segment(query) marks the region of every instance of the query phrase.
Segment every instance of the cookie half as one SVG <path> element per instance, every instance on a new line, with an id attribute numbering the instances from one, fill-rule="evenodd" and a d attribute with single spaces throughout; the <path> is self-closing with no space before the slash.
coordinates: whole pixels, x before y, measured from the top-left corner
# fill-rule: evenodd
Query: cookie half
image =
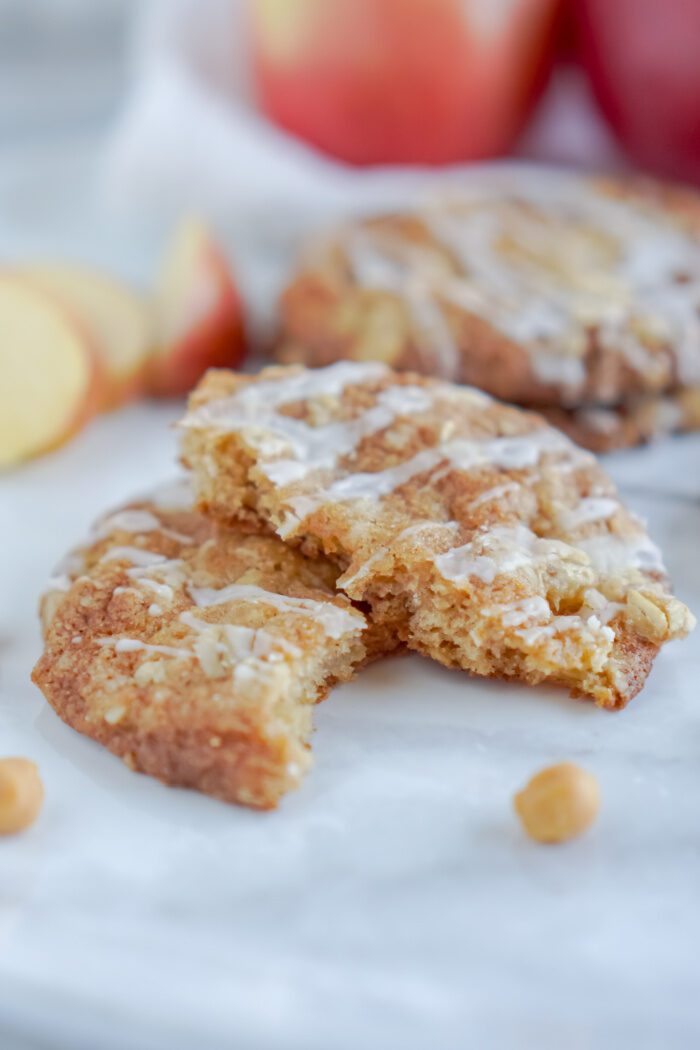
<path id="1" fill-rule="evenodd" d="M 338 584 L 352 598 L 369 604 L 375 617 L 411 647 L 443 663 L 483 675 L 562 684 L 605 707 L 622 707 L 640 690 L 661 644 L 688 632 L 694 620 L 686 608 L 670 595 L 661 556 L 639 521 L 622 506 L 613 485 L 594 459 L 538 416 L 508 407 L 475 390 L 391 370 L 381 365 L 343 362 L 325 369 L 271 368 L 254 377 L 211 371 L 192 396 L 183 427 L 183 456 L 193 470 L 200 507 L 220 520 L 262 522 L 308 554 L 329 556 L 342 573 Z"/>
<path id="2" fill-rule="evenodd" d="M 335 589 L 336 569 L 322 557 L 312 562 L 274 536 L 239 528 L 222 528 L 193 510 L 189 482 L 133 502 L 99 521 L 86 545 L 70 555 L 40 603 L 45 646 L 32 677 L 62 720 L 123 758 L 129 766 L 169 784 L 190 787 L 228 801 L 259 808 L 273 808 L 284 793 L 297 786 L 310 763 L 311 708 L 335 682 L 344 681 L 383 644 L 362 613 Z"/>
<path id="3" fill-rule="evenodd" d="M 659 394 L 680 386 L 700 385 L 700 197 L 651 183 L 629 184 L 560 172 L 520 170 L 490 174 L 488 182 L 471 182 L 412 211 L 354 222 L 309 246 L 280 303 L 280 361 L 321 367 L 340 359 L 378 360 L 394 367 L 474 385 L 510 402 L 565 407 L 618 404 L 640 394 Z"/>

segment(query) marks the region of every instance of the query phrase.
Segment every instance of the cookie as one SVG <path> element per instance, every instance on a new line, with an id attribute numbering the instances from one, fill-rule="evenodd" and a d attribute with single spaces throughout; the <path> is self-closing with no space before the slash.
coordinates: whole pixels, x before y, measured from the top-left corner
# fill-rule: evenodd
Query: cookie
<path id="1" fill-rule="evenodd" d="M 334 682 L 344 681 L 380 647 L 380 635 L 368 628 L 366 617 L 335 589 L 336 569 L 322 557 L 311 562 L 273 536 L 239 528 L 223 529 L 193 510 L 191 495 L 171 488 L 130 504 L 98 522 L 88 543 L 68 558 L 40 604 L 46 646 L 32 677 L 62 720 L 102 744 L 133 768 L 173 785 L 187 786 L 224 800 L 263 809 L 274 807 L 284 793 L 297 786 L 310 764 L 311 707 Z"/>
<path id="2" fill-rule="evenodd" d="M 581 404 L 614 405 L 643 394 L 659 394 L 681 386 L 700 385 L 700 196 L 646 182 L 626 184 L 565 173 L 522 171 L 490 174 L 488 182 L 471 182 L 410 212 L 356 221 L 310 246 L 280 302 L 279 361 L 320 367 L 340 359 L 377 360 L 394 367 L 474 385 L 502 399 L 520 404 L 578 408 Z"/>
<path id="3" fill-rule="evenodd" d="M 262 522 L 310 555 L 330 557 L 342 573 L 337 583 L 352 599 L 368 603 L 375 618 L 411 647 L 447 665 L 482 675 L 561 684 L 607 708 L 622 707 L 640 690 L 662 643 L 687 633 L 694 621 L 687 608 L 670 595 L 661 556 L 639 521 L 622 506 L 613 485 L 594 459 L 536 415 L 500 404 L 481 392 L 367 363 L 342 362 L 322 370 L 272 367 L 253 377 L 220 371 L 208 373 L 192 396 L 183 425 L 183 458 L 193 469 L 199 506 L 219 520 Z"/>
<path id="4" fill-rule="evenodd" d="M 578 444 L 595 452 L 604 453 L 648 443 L 672 434 L 700 429 L 700 387 L 677 390 L 661 396 L 648 395 L 640 397 L 618 406 L 584 407 L 577 409 L 561 409 L 544 406 L 541 410 L 548 420 L 562 430 Z"/>

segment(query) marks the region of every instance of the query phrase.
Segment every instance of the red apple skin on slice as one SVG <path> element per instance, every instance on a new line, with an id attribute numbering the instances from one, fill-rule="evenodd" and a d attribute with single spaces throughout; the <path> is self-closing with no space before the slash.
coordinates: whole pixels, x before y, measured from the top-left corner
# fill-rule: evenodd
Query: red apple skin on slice
<path id="1" fill-rule="evenodd" d="M 210 367 L 238 367 L 245 356 L 246 346 L 243 304 L 230 268 L 222 250 L 204 225 L 196 220 L 186 220 L 177 232 L 163 265 L 156 294 L 155 316 L 158 346 L 151 359 L 148 381 L 148 392 L 157 397 L 177 397 L 186 394 Z"/>
<path id="2" fill-rule="evenodd" d="M 6 469 L 60 446 L 81 429 L 97 410 L 103 396 L 104 375 L 99 358 L 86 332 L 56 300 L 40 290 L 16 278 L 0 275 L 0 469 Z"/>
<path id="3" fill-rule="evenodd" d="M 100 407 L 103 411 L 115 408 L 143 393 L 148 362 L 153 344 L 153 326 L 149 308 L 137 292 L 119 280 L 103 273 L 73 264 L 41 263 L 18 268 L 14 271 L 25 280 L 60 300 L 66 308 L 87 330 L 103 364 L 105 377 L 103 402 Z"/>

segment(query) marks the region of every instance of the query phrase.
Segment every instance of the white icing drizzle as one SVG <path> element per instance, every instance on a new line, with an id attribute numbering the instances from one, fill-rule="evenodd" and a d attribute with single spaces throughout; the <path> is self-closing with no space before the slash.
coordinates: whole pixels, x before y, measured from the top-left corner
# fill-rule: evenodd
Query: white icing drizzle
<path id="1" fill-rule="evenodd" d="M 196 635 L 192 649 L 144 642 L 138 639 L 105 637 L 97 639 L 97 645 L 113 647 L 116 653 L 146 652 L 183 659 L 196 658 L 206 673 L 214 677 L 230 672 L 239 680 L 250 680 L 268 674 L 287 656 L 298 660 L 302 655 L 300 649 L 277 634 L 243 625 L 226 623 L 210 623 L 200 619 L 189 611 L 181 612 L 179 619 Z M 223 597 L 226 590 L 198 589 L 199 605 L 206 608 L 231 600 L 255 601 L 264 600 L 275 605 L 276 595 L 254 588 L 241 585 L 233 598 Z M 322 621 L 330 637 L 338 637 L 347 630 L 357 630 L 365 626 L 364 618 L 359 614 L 348 613 L 328 603 L 337 612 L 353 620 L 352 624 L 332 615 Z M 318 610 L 302 609 L 294 599 L 281 599 L 292 603 L 293 611 L 317 614 Z M 159 606 L 151 606 L 148 611 L 157 616 L 161 611 Z M 311 602 L 314 607 L 323 603 Z"/>
<path id="2" fill-rule="evenodd" d="M 553 637 L 574 633 L 587 635 L 599 643 L 604 643 L 609 647 L 615 639 L 615 633 L 611 627 L 602 624 L 594 613 L 584 618 L 578 615 L 562 616 L 556 616 L 550 622 L 546 624 L 516 629 L 515 633 L 519 636 L 528 647 L 536 647 L 544 637 Z"/>
<path id="3" fill-rule="evenodd" d="M 183 612 L 179 619 L 197 635 L 192 649 L 149 643 L 137 639 L 105 637 L 96 639 L 100 647 L 113 647 L 117 654 L 145 652 L 183 659 L 196 658 L 206 673 L 218 676 L 226 668 L 221 662 L 221 657 L 225 658 L 236 678 L 240 669 L 236 664 L 248 664 L 250 673 L 258 676 L 270 669 L 266 665 L 279 663 L 286 655 L 295 658 L 301 657 L 301 651 L 283 638 L 263 630 L 235 624 L 213 624 L 199 619 L 189 612 Z"/>
<path id="4" fill-rule="evenodd" d="M 432 531 L 438 531 L 446 530 L 453 533 L 459 530 L 459 523 L 455 521 L 444 522 L 422 521 L 405 528 L 399 533 L 394 542 L 400 541 L 421 534 L 427 530 Z"/>
<path id="5" fill-rule="evenodd" d="M 140 586 L 146 587 L 153 591 L 161 600 L 168 601 L 172 600 L 174 593 L 173 587 L 168 584 L 152 579 L 142 574 L 137 577 Z M 136 571 L 132 570 L 129 575 L 134 576 Z"/>
<path id="6" fill-rule="evenodd" d="M 646 535 L 640 535 L 630 538 L 625 538 L 612 534 L 606 533 L 577 541 L 577 547 L 588 555 L 595 570 L 603 576 L 611 576 L 629 569 L 666 574 L 660 549 Z"/>
<path id="7" fill-rule="evenodd" d="M 120 560 L 128 563 L 133 567 L 127 570 L 127 575 L 137 581 L 139 585 L 151 588 L 159 598 L 168 601 L 173 598 L 175 587 L 181 586 L 184 581 L 183 562 L 179 559 L 170 559 L 163 555 L 140 548 L 124 546 L 109 548 L 100 561 Z"/>
<path id="8" fill-rule="evenodd" d="M 141 548 L 130 546 L 115 546 L 108 549 L 100 560 L 103 562 L 112 561 L 124 561 L 134 566 L 143 568 L 150 567 L 165 563 L 168 559 L 164 555 Z"/>
<path id="9" fill-rule="evenodd" d="M 474 537 L 471 541 L 437 556 L 434 561 L 438 572 L 446 579 L 457 584 L 464 584 L 474 577 L 489 585 L 499 575 L 511 572 L 534 561 L 561 557 L 562 553 L 572 550 L 559 540 L 541 539 L 525 526 L 519 524 L 512 526 L 497 526 Z"/>
<path id="10" fill-rule="evenodd" d="M 184 565 L 181 559 L 163 559 L 151 565 L 136 566 L 126 571 L 129 577 L 137 581 L 138 585 L 152 590 L 159 599 L 167 602 L 173 599 L 175 588 L 181 587 L 185 581 Z"/>
<path id="11" fill-rule="evenodd" d="M 117 531 L 129 532 L 137 535 L 157 531 L 183 544 L 190 544 L 194 541 L 189 537 L 168 528 L 153 514 L 147 510 L 139 508 L 129 508 L 115 512 L 100 520 L 93 529 L 93 534 L 96 539 L 102 539 Z"/>
<path id="12" fill-rule="evenodd" d="M 576 507 L 559 512 L 557 519 L 560 526 L 567 531 L 574 530 L 586 524 L 610 519 L 621 508 L 618 499 L 607 497 L 589 497 L 581 499 Z"/>
<path id="13" fill-rule="evenodd" d="M 160 530 L 161 524 L 158 518 L 150 512 L 144 509 L 128 508 L 113 513 L 104 517 L 97 522 L 93 530 L 93 535 L 98 539 L 108 537 L 112 531 L 125 531 L 137 534 Z"/>
<path id="14" fill-rule="evenodd" d="M 210 623 L 199 619 L 190 612 L 183 612 L 180 616 L 180 620 L 199 636 L 195 644 L 195 652 L 204 667 L 211 663 L 212 655 L 219 654 L 236 661 L 251 661 L 260 666 L 263 661 L 275 663 L 283 659 L 285 653 L 294 658 L 301 657 L 301 651 L 295 646 L 282 637 L 260 628 L 256 629 L 243 625 Z"/>
<path id="15" fill-rule="evenodd" d="M 179 658 L 190 658 L 193 654 L 188 650 L 171 646 L 146 643 L 138 639 L 103 637 L 96 640 L 101 647 L 112 646 L 117 653 L 128 653 L 140 651 L 152 652 Z"/>
<path id="16" fill-rule="evenodd" d="M 381 246 L 376 239 L 362 229 L 350 229 L 345 247 L 346 255 L 356 282 L 361 285 L 382 289 L 404 300 L 419 333 L 426 341 L 435 358 L 434 374 L 450 381 L 459 377 L 459 353 L 457 345 L 444 314 L 434 297 L 434 284 L 445 267 L 430 267 L 431 257 L 396 238 L 386 238 Z M 410 255 L 410 266 L 406 265 Z"/>
<path id="17" fill-rule="evenodd" d="M 551 610 L 549 604 L 543 596 L 531 596 L 521 599 L 481 609 L 481 615 L 485 617 L 496 616 L 504 626 L 509 627 L 519 626 L 533 619 L 544 619 L 549 620 L 551 616 Z"/>
<path id="18" fill-rule="evenodd" d="M 326 602 L 305 598 L 297 598 L 271 592 L 256 586 L 235 583 L 219 589 L 190 587 L 190 593 L 196 605 L 203 608 L 207 608 L 236 601 L 267 604 L 282 612 L 300 614 L 312 619 L 319 623 L 328 637 L 337 639 L 348 633 L 365 629 L 366 624 L 364 618 L 360 613 L 339 607 L 330 601 Z"/>
<path id="19" fill-rule="evenodd" d="M 387 495 L 410 480 L 415 476 L 431 470 L 446 458 L 443 445 L 435 449 L 424 450 L 404 462 L 381 471 L 352 473 L 335 481 L 319 497 L 304 496 L 289 501 L 293 510 L 305 516 L 319 505 L 328 502 L 343 502 L 351 500 L 366 499 L 377 500 Z"/>
<path id="20" fill-rule="evenodd" d="M 174 586 L 179 586 L 184 580 L 184 562 L 178 558 L 161 558 L 163 559 L 150 565 L 136 565 L 126 573 L 131 577 L 138 579 L 149 579 L 154 576 L 163 577 Z"/>
<path id="21" fill-rule="evenodd" d="M 486 503 L 499 500 L 503 497 L 511 493 L 517 493 L 521 486 L 515 482 L 508 482 L 501 485 L 496 486 L 481 493 L 471 501 L 470 506 L 473 509 Z"/>
<path id="22" fill-rule="evenodd" d="M 521 639 L 527 649 L 536 648 L 544 639 L 583 635 L 607 648 L 614 642 L 615 632 L 606 623 L 616 613 L 612 603 L 606 603 L 600 592 L 588 591 L 585 596 L 596 595 L 600 601 L 596 611 L 585 607 L 578 613 L 570 615 L 554 615 L 546 598 L 536 595 L 482 609 L 482 615 L 487 618 L 496 617 L 504 628 L 516 628 L 514 634 Z M 608 616 L 606 620 L 601 619 L 601 613 Z"/>
<path id="23" fill-rule="evenodd" d="M 459 584 L 473 577 L 490 584 L 497 576 L 514 570 L 524 565 L 543 560 L 565 558 L 576 551 L 583 552 L 596 572 L 602 577 L 614 576 L 628 569 L 638 569 L 645 572 L 665 572 L 659 549 L 648 537 L 641 535 L 629 539 L 607 533 L 579 540 L 573 545 L 554 539 L 540 538 L 525 526 L 520 524 L 513 526 L 499 526 L 478 534 L 470 542 L 438 556 L 435 560 L 436 567 L 443 577 Z"/>
<path id="24" fill-rule="evenodd" d="M 380 392 L 377 399 L 378 403 L 392 414 L 392 419 L 403 416 L 412 415 L 429 410 L 433 404 L 433 399 L 428 388 L 406 384 L 388 387 Z"/>

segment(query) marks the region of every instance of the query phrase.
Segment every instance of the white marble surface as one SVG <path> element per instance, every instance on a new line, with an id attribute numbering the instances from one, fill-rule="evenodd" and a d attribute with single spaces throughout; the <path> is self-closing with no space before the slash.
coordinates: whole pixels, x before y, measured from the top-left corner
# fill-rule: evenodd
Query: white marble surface
<path id="1" fill-rule="evenodd" d="M 439 1047 L 512 1048 L 689 1047 L 700 1041 L 700 820 L 699 635 L 664 652 L 644 692 L 625 713 L 611 715 L 552 691 L 481 683 L 410 657 L 377 665 L 317 709 L 314 771 L 276 814 L 254 814 L 160 785 L 128 771 L 113 757 L 61 724 L 27 679 L 40 645 L 34 610 L 37 596 L 56 558 L 83 533 L 94 513 L 169 472 L 175 443 L 168 423 L 178 409 L 137 406 L 99 421 L 69 447 L 0 481 L 0 752 L 30 755 L 40 763 L 48 798 L 40 823 L 22 838 L 0 840 L 0 1045 L 23 1048 L 256 1048 L 312 1050 Z M 700 438 L 686 438 L 609 461 L 630 500 L 664 548 L 681 597 L 700 609 Z M 511 811 L 511 794 L 540 765 L 566 758 L 579 761 L 599 776 L 605 804 L 592 834 L 563 848 L 540 848 L 524 840 Z"/>
<path id="2" fill-rule="evenodd" d="M 250 814 L 134 775 L 108 754 L 62 725 L 28 680 L 40 643 L 34 607 L 53 564 L 102 509 L 172 471 L 176 409 L 137 406 L 98 421 L 61 452 L 0 479 L 0 754 L 24 753 L 39 762 L 48 794 L 39 824 L 21 838 L 0 840 L 0 1050 L 457 1050 L 573 1050 L 683 1048 L 700 1045 L 700 635 L 667 649 L 641 697 L 623 714 L 608 715 L 555 692 L 485 684 L 408 657 L 377 665 L 317 709 L 314 771 L 276 814 Z M 2 149 L 0 170 L 0 254 L 4 260 L 55 253 L 100 262 L 134 278 L 149 273 L 159 238 L 140 223 L 114 222 L 94 204 L 95 138 L 77 129 L 72 138 Z M 609 461 L 633 507 L 648 517 L 683 598 L 700 612 L 700 436 L 621 456 Z M 600 778 L 605 805 L 591 835 L 562 849 L 543 849 L 524 840 L 511 812 L 511 795 L 540 765 L 566 758 L 582 762 Z"/>

